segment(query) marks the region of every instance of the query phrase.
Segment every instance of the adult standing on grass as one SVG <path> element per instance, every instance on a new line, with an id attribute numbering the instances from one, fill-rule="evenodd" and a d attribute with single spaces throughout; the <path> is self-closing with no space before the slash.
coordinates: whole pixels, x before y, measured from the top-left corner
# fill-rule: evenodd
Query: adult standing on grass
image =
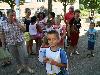
<path id="1" fill-rule="evenodd" d="M 21 71 L 26 68 L 27 71 L 31 73 L 33 73 L 33 70 L 29 67 L 27 65 L 27 56 L 28 56 L 27 52 L 24 47 L 25 47 L 23 36 L 23 31 L 25 31 L 25 26 L 20 24 L 16 19 L 15 11 L 13 9 L 9 9 L 7 12 L 7 21 L 2 22 L 2 31 L 0 32 L 2 36 L 6 39 L 4 39 L 6 43 L 7 47 L 9 50 L 9 51 L 12 55 L 16 61 L 18 69 L 17 72 L 17 74 L 20 74 Z"/>

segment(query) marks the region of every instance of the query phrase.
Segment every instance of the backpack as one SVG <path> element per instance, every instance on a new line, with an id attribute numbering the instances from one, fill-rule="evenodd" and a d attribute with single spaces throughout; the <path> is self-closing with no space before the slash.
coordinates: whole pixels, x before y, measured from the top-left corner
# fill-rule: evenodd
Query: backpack
<path id="1" fill-rule="evenodd" d="M 61 71 L 56 75 L 69 75 L 68 69 L 66 68 L 62 68 L 60 69 Z M 60 58 L 61 56 L 61 51 L 62 49 L 60 47 Z"/>

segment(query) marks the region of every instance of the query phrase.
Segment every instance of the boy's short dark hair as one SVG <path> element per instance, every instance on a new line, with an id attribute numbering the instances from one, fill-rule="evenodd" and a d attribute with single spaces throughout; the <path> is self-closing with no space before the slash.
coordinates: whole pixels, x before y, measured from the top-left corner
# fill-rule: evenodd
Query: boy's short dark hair
<path id="1" fill-rule="evenodd" d="M 51 14 L 54 18 L 55 17 L 55 13 L 54 12 L 50 12 L 50 16 Z"/>
<path id="2" fill-rule="evenodd" d="M 90 26 L 92 23 L 95 27 L 95 23 L 94 22 L 90 22 Z"/>
<path id="3" fill-rule="evenodd" d="M 76 9 L 74 12 L 74 14 L 77 13 L 81 13 L 79 9 Z"/>
<path id="4" fill-rule="evenodd" d="M 31 23 L 36 22 L 37 18 L 38 17 L 35 16 L 31 17 Z"/>
<path id="5" fill-rule="evenodd" d="M 46 35 L 51 34 L 55 34 L 58 39 L 59 39 L 59 34 L 56 30 L 52 30 L 46 33 L 48 34 Z"/>

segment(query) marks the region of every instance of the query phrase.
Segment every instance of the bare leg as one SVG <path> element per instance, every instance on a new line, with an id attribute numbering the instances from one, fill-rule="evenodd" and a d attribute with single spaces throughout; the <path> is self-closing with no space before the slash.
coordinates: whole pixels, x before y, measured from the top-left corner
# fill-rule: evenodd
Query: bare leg
<path id="1" fill-rule="evenodd" d="M 72 54 L 74 51 L 73 52 L 74 47 L 72 46 L 70 46 L 69 49 L 70 56 L 72 56 Z"/>
<path id="2" fill-rule="evenodd" d="M 79 54 L 79 52 L 77 50 L 77 45 L 75 45 L 73 49 L 74 50 L 74 54 L 80 55 Z"/>
<path id="3" fill-rule="evenodd" d="M 39 51 L 39 50 L 41 46 L 41 39 L 36 39 L 36 52 L 38 55 Z"/>
<path id="4" fill-rule="evenodd" d="M 31 40 L 26 42 L 27 48 L 28 55 L 29 54 L 33 53 L 32 52 L 33 41 Z"/>

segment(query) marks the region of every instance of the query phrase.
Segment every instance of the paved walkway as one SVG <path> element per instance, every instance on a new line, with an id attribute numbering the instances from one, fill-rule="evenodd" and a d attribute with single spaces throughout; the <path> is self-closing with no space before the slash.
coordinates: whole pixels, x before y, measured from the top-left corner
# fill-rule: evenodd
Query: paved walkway
<path id="1" fill-rule="evenodd" d="M 70 75 L 100 75 L 100 38 L 99 40 L 100 36 L 100 31 L 98 32 L 99 34 L 99 36 L 96 43 L 94 52 L 95 56 L 95 57 L 88 58 L 87 56 L 88 52 L 87 47 L 87 40 L 86 35 L 84 35 L 80 36 L 79 45 L 78 46 L 79 50 L 77 50 L 81 53 L 80 54 L 79 56 L 75 55 L 70 58 L 70 67 L 68 68 L 70 68 L 69 72 L 70 70 Z M 100 30 L 100 28 L 95 28 L 99 30 Z"/>

